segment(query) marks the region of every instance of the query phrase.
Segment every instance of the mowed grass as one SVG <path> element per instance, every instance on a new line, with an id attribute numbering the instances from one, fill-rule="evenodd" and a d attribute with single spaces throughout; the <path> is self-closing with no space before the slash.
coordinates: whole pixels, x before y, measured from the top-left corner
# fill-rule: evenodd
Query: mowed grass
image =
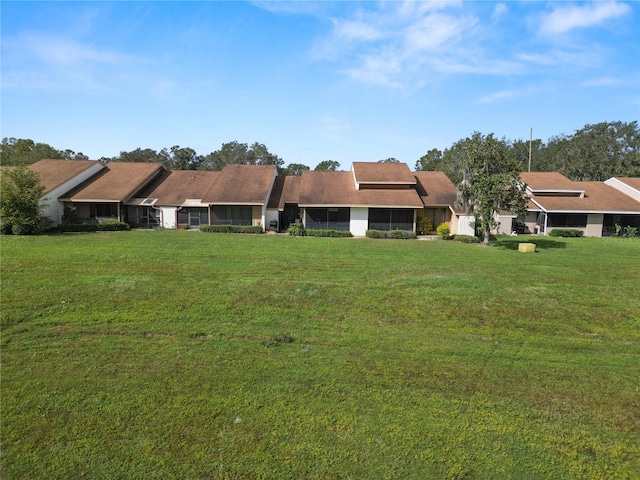
<path id="1" fill-rule="evenodd" d="M 565 239 L 504 237 L 491 247 L 445 242 L 226 235 L 184 231 L 131 232 L 33 237 L 1 237 L 2 308 L 1 355 L 2 478 L 90 478 L 441 479 L 640 478 L 640 241 L 636 239 Z M 518 241 L 537 242 L 537 254 L 523 254 L 516 250 Z"/>

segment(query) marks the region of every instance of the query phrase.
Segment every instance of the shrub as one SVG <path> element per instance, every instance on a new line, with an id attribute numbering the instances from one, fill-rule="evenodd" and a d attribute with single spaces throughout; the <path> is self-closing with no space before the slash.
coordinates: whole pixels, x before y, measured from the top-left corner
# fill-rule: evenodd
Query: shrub
<path id="1" fill-rule="evenodd" d="M 616 223 L 615 226 L 615 234 L 616 236 L 627 237 L 633 237 L 638 236 L 638 229 L 635 227 L 628 225 L 624 227 Z"/>
<path id="2" fill-rule="evenodd" d="M 214 233 L 225 233 L 248 234 L 259 234 L 263 233 L 263 229 L 260 225 L 254 226 L 225 225 L 201 225 L 199 228 L 201 232 Z"/>
<path id="3" fill-rule="evenodd" d="M 304 236 L 306 235 L 306 231 L 303 224 L 301 223 L 296 223 L 298 222 L 290 224 L 290 225 L 287 230 L 287 233 L 292 236 Z"/>
<path id="4" fill-rule="evenodd" d="M 63 232 L 79 232 L 120 231 L 129 230 L 130 226 L 126 223 L 115 220 L 105 221 L 101 223 L 82 223 L 80 224 L 64 223 L 60 226 Z"/>
<path id="5" fill-rule="evenodd" d="M 480 243 L 480 239 L 478 237 L 469 235 L 463 235 L 459 234 L 453 236 L 453 240 L 456 241 L 464 243 Z"/>
<path id="6" fill-rule="evenodd" d="M 422 216 L 418 216 L 416 230 L 418 235 L 427 235 L 433 230 L 433 226 L 431 220 L 427 217 Z"/>
<path id="7" fill-rule="evenodd" d="M 583 237 L 584 232 L 582 230 L 572 229 L 553 229 L 549 232 L 549 236 L 554 237 Z"/>
<path id="8" fill-rule="evenodd" d="M 449 239 L 450 235 L 450 227 L 448 223 L 441 223 L 437 228 L 437 235 L 442 239 Z"/>
<path id="9" fill-rule="evenodd" d="M 366 237 L 371 238 L 377 239 L 381 238 L 386 239 L 415 239 L 417 235 L 413 232 L 405 230 L 392 230 L 388 231 L 380 230 L 375 230 L 371 229 L 366 231 Z"/>
<path id="10" fill-rule="evenodd" d="M 341 230 L 319 229 L 305 229 L 305 236 L 326 237 L 351 237 L 353 236 L 350 231 L 346 230 Z"/>

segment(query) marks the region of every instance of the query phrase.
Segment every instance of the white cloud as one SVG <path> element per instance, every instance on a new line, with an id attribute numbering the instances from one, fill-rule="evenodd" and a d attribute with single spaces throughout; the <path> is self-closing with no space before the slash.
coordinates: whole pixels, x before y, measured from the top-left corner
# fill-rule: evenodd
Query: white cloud
<path id="1" fill-rule="evenodd" d="M 503 3 L 497 3 L 495 7 L 492 14 L 492 18 L 496 19 L 500 17 L 508 12 L 508 10 L 507 6 Z"/>
<path id="2" fill-rule="evenodd" d="M 438 64 L 437 58 L 444 54 L 458 56 L 455 52 L 458 47 L 464 57 L 467 47 L 460 44 L 473 33 L 479 21 L 472 15 L 447 14 L 447 9 L 460 6 L 460 2 L 428 2 L 407 1 L 382 3 L 377 8 L 366 10 L 361 9 L 344 18 L 332 18 L 333 30 L 331 37 L 323 42 L 316 51 L 322 59 L 343 63 L 338 69 L 356 81 L 395 88 L 413 84 L 417 85 L 424 81 L 424 68 Z"/>
<path id="3" fill-rule="evenodd" d="M 596 26 L 610 19 L 622 16 L 631 12 L 629 5 L 613 1 L 597 1 L 589 4 L 579 5 L 561 6 L 555 9 L 550 13 L 544 16 L 539 30 L 543 34 L 561 34 L 577 28 L 584 28 Z"/>
<path id="4" fill-rule="evenodd" d="M 475 104 L 488 104 L 495 103 L 506 100 L 514 98 L 522 95 L 522 92 L 517 91 L 513 90 L 505 90 L 503 91 L 495 92 L 481 97 L 475 100 Z"/>
<path id="5" fill-rule="evenodd" d="M 585 87 L 604 87 L 625 85 L 628 82 L 624 79 L 615 77 L 601 77 L 595 78 L 585 80 L 581 85 Z"/>

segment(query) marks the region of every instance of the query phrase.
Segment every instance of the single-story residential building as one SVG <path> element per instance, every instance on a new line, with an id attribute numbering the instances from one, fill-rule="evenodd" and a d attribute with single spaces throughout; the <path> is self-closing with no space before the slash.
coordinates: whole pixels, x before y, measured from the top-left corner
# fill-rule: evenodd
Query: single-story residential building
<path id="1" fill-rule="evenodd" d="M 210 211 L 210 224 L 249 225 L 255 226 L 260 225 L 265 228 L 267 220 L 267 206 L 277 175 L 277 167 L 273 165 L 245 165 L 227 164 L 220 172 L 214 183 L 202 198 L 202 203 L 209 205 Z"/>
<path id="2" fill-rule="evenodd" d="M 54 225 L 59 225 L 63 219 L 64 210 L 62 204 L 57 200 L 60 196 L 91 178 L 104 169 L 104 165 L 97 161 L 85 160 L 77 160 L 76 161 L 43 159 L 33 164 L 28 167 L 39 174 L 45 190 L 42 202 L 44 206 L 43 213 L 51 219 Z"/>
<path id="3" fill-rule="evenodd" d="M 527 232 L 545 235 L 554 228 L 566 228 L 582 230 L 585 236 L 600 237 L 615 234 L 615 224 L 630 225 L 640 225 L 640 201 L 605 182 L 580 182 L 572 181 L 557 172 L 530 172 L 520 174 L 526 185 L 526 193 L 529 198 L 527 213 L 522 226 Z M 515 225 L 516 220 L 503 216 L 508 221 L 511 230 L 518 229 Z"/>
<path id="4" fill-rule="evenodd" d="M 128 222 L 132 227 L 145 228 L 151 228 L 159 226 L 166 228 L 190 227 L 198 228 L 201 224 L 205 225 L 210 223 L 210 216 L 209 205 L 201 200 L 211 188 L 222 172 L 213 171 L 177 170 L 179 171 L 166 171 L 159 177 L 127 202 L 128 216 Z"/>
<path id="5" fill-rule="evenodd" d="M 130 199 L 135 198 L 137 193 L 163 174 L 166 170 L 160 163 L 110 162 L 96 174 L 78 186 L 60 196 L 58 200 L 64 204 L 65 217 L 73 221 L 101 221 L 105 219 L 113 219 L 124 222 L 128 221 L 126 204 Z M 76 162 L 72 160 L 64 160 L 68 162 Z"/>

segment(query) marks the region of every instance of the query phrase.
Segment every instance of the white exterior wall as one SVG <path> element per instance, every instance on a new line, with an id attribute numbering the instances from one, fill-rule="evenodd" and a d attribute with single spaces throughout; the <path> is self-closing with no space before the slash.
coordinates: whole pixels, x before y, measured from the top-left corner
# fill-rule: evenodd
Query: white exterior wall
<path id="1" fill-rule="evenodd" d="M 172 206 L 173 207 L 159 207 L 161 217 L 160 222 L 161 226 L 165 228 L 177 228 L 176 222 L 177 214 L 177 208 Z"/>
<path id="2" fill-rule="evenodd" d="M 62 223 L 62 217 L 64 213 L 64 206 L 62 202 L 58 201 L 58 198 L 97 173 L 105 167 L 97 161 L 96 164 L 92 166 L 80 174 L 56 188 L 47 193 L 41 200 L 41 204 L 46 204 L 43 209 L 43 214 L 51 218 L 55 226 L 56 226 Z"/>
<path id="3" fill-rule="evenodd" d="M 355 236 L 365 236 L 368 228 L 368 207 L 351 207 L 350 212 L 350 232 Z"/>
<path id="4" fill-rule="evenodd" d="M 587 225 L 584 231 L 584 236 L 589 237 L 602 237 L 603 222 L 604 218 L 604 214 L 599 213 L 597 214 L 588 214 L 587 221 Z"/>
<path id="5" fill-rule="evenodd" d="M 474 236 L 475 234 L 474 228 L 475 222 L 475 217 L 472 215 L 466 216 L 468 215 L 460 215 L 458 219 L 457 232 L 451 231 L 451 235 L 456 234 Z"/>

